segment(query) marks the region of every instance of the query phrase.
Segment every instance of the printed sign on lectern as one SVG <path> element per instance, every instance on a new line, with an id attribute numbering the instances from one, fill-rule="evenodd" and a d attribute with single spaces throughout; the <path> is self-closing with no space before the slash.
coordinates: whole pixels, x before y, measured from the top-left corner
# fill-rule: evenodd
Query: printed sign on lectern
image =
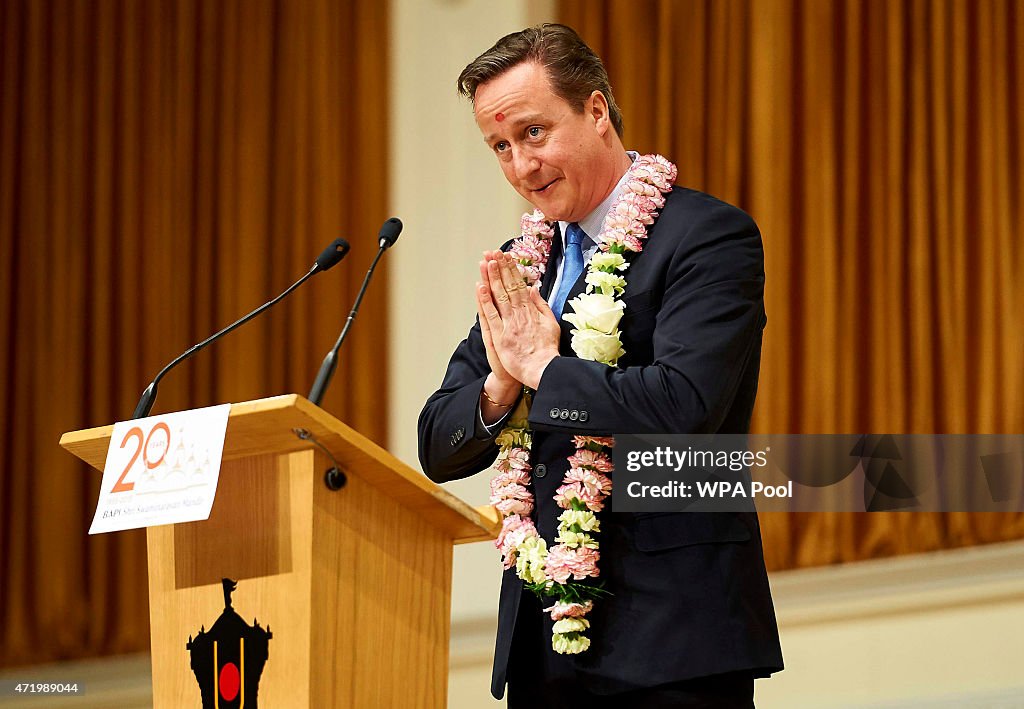
<path id="1" fill-rule="evenodd" d="M 108 449 L 97 507 L 89 533 L 93 534 L 208 519 L 216 493 L 230 404 L 217 406 L 149 417 L 115 424 Z"/>

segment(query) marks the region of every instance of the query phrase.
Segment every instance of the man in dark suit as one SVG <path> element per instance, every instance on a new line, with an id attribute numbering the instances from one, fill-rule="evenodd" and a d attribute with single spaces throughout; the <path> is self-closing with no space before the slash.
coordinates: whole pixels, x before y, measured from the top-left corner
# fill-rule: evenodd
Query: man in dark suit
<path id="1" fill-rule="evenodd" d="M 626 433 L 746 433 L 756 393 L 763 326 L 763 256 L 758 229 L 747 214 L 705 194 L 672 187 L 639 253 L 630 256 L 620 330 L 624 354 L 613 366 L 575 356 L 568 323 L 553 315 L 587 287 L 577 260 L 589 261 L 597 250 L 604 221 L 636 156 L 621 144 L 622 122 L 600 60 L 570 28 L 546 24 L 505 37 L 466 67 L 458 87 L 473 102 L 476 121 L 510 184 L 555 226 L 551 253 L 539 288 L 526 288 L 512 259 L 501 251 L 485 252 L 476 293 L 479 319 L 454 354 L 439 390 L 428 399 L 419 419 L 420 460 L 429 478 L 440 483 L 484 471 L 496 457 L 495 437 L 525 388 L 531 396 L 533 523 L 550 547 L 560 511 L 553 500 L 575 448 L 572 436 Z M 651 706 L 753 707 L 753 680 L 783 668 L 756 513 L 625 514 L 606 509 L 600 513 L 600 578 L 611 595 L 597 602 L 590 616 L 590 648 L 576 655 L 552 651 L 552 621 L 511 567 L 503 577 L 491 693 L 500 699 L 508 682 L 510 706 Z"/>

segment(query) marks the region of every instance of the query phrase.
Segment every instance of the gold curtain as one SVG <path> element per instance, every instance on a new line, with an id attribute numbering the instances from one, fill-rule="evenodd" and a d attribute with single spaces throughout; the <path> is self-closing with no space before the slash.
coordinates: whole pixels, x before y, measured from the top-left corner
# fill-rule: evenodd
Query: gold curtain
<path id="1" fill-rule="evenodd" d="M 1024 3 L 1008 0 L 560 0 L 560 21 L 576 28 L 606 61 L 616 98 L 625 115 L 627 146 L 666 154 L 680 165 L 679 184 L 705 190 L 750 211 L 761 227 L 765 245 L 767 326 L 754 431 L 777 433 L 1024 433 L 1024 285 L 1020 276 L 1024 261 Z M 1024 514 L 826 514 L 762 514 L 767 563 L 774 569 L 816 565 L 1024 537 Z"/>
<path id="2" fill-rule="evenodd" d="M 156 412 L 307 391 L 323 356 L 334 342 L 372 255 L 387 205 L 387 3 L 325 0 L 120 0 L 6 0 L 0 11 L 0 357 L 0 665 L 16 665 L 71 657 L 149 649 L 145 534 L 134 532 L 86 537 L 101 478 L 57 447 L 59 433 L 129 418 L 142 389 L 159 368 L 190 346 L 281 291 L 304 273 L 329 240 L 344 235 L 354 246 L 347 262 L 310 282 L 287 301 L 174 371 L 161 386 Z M 380 443 L 385 440 L 385 272 L 372 284 L 324 407 Z"/>

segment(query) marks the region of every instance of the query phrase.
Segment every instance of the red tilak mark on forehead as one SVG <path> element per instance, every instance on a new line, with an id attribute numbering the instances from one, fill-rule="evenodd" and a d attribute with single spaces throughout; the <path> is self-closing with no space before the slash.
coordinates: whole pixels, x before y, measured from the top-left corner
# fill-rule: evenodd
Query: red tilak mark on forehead
<path id="1" fill-rule="evenodd" d="M 495 118 L 497 122 L 501 122 L 505 119 L 505 115 L 501 112 L 498 112 L 495 116 Z"/>

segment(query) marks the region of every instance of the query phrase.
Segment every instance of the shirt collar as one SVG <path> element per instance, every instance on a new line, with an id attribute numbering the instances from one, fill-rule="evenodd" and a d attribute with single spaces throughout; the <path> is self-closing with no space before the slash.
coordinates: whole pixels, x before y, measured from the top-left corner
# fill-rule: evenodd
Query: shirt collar
<path id="1" fill-rule="evenodd" d="M 597 238 L 601 231 L 606 217 L 625 186 L 627 171 L 620 178 L 617 184 L 605 199 L 590 213 L 578 222 L 579 225 L 587 235 L 587 239 L 593 244 L 597 245 Z M 559 221 L 563 246 L 565 245 L 566 231 L 569 222 Z M 639 157 L 639 153 L 635 151 L 626 151 L 631 161 L 635 161 Z"/>

